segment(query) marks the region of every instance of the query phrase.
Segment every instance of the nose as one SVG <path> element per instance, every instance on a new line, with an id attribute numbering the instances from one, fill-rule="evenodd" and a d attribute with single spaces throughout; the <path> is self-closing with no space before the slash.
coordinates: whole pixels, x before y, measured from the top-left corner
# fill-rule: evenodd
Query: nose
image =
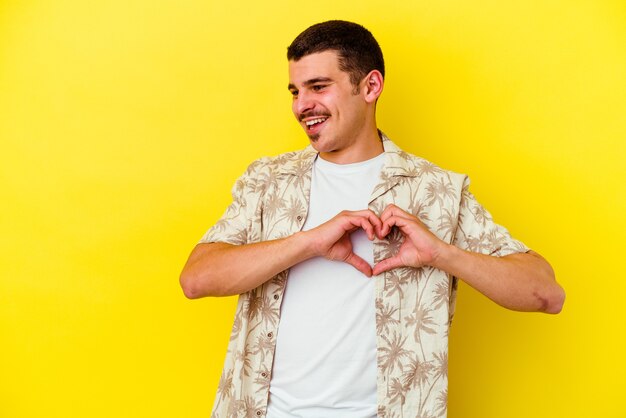
<path id="1" fill-rule="evenodd" d="M 300 91 L 298 95 L 293 102 L 293 110 L 296 116 L 297 117 L 305 112 L 310 111 L 314 108 L 315 104 L 310 95 L 305 92 Z"/>

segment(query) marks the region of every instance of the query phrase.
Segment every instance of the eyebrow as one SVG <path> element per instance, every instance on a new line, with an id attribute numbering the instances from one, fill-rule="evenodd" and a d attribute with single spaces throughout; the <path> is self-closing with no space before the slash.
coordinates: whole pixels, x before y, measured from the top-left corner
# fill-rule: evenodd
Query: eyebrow
<path id="1" fill-rule="evenodd" d="M 317 83 L 324 82 L 329 82 L 334 81 L 330 78 L 326 77 L 316 77 L 318 78 L 309 79 L 302 84 L 306 87 Z M 291 83 L 288 86 L 288 90 L 293 90 L 297 89 L 295 85 Z"/>

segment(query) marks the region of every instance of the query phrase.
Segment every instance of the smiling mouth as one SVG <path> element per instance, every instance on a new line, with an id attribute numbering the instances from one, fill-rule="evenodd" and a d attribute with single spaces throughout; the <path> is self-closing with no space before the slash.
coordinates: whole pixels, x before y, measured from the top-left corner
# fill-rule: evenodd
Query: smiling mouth
<path id="1" fill-rule="evenodd" d="M 308 120 L 305 123 L 306 128 L 307 132 L 314 132 L 320 129 L 320 128 L 323 124 L 328 118 L 329 117 L 319 117 L 314 119 Z"/>
<path id="2" fill-rule="evenodd" d="M 310 127 L 323 122 L 328 118 L 318 118 L 316 119 L 310 120 L 306 122 L 307 127 Z"/>

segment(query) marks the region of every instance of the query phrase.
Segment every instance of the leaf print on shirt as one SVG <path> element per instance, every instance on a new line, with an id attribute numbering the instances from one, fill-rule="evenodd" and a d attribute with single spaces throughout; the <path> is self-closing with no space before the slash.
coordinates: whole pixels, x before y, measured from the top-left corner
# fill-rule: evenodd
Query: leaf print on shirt
<path id="1" fill-rule="evenodd" d="M 410 316 L 405 317 L 405 326 L 412 329 L 413 331 L 414 340 L 419 343 L 421 340 L 420 332 L 425 332 L 429 334 L 434 334 L 437 332 L 430 326 L 436 325 L 436 324 L 430 314 L 431 313 L 431 309 L 424 306 L 421 304 L 416 306 L 413 312 Z"/>
<path id="2" fill-rule="evenodd" d="M 238 406 L 236 401 L 234 402 L 230 402 L 228 405 L 227 412 L 227 416 L 230 417 L 236 417 L 238 412 Z"/>
<path id="3" fill-rule="evenodd" d="M 264 206 L 264 214 L 267 220 L 269 221 L 273 220 L 279 211 L 286 207 L 286 203 L 285 199 L 280 196 L 277 190 L 275 190 L 269 194 Z"/>
<path id="4" fill-rule="evenodd" d="M 429 209 L 423 202 L 416 199 L 412 199 L 409 204 L 407 211 L 424 223 L 428 223 L 430 221 L 429 214 Z"/>
<path id="5" fill-rule="evenodd" d="M 262 335 L 258 335 L 251 348 L 250 352 L 254 355 L 260 355 L 261 362 L 265 361 L 266 356 L 270 356 L 273 351 L 274 347 L 273 343 L 270 337 L 265 334 L 260 334 Z"/>
<path id="6" fill-rule="evenodd" d="M 258 308 L 258 314 L 262 322 L 266 326 L 270 325 L 274 326 L 277 325 L 279 317 L 279 313 L 274 307 L 269 296 L 262 297 L 262 299 Z"/>
<path id="7" fill-rule="evenodd" d="M 445 280 L 447 281 L 438 282 L 435 287 L 432 293 L 433 297 L 432 298 L 432 305 L 433 309 L 437 309 L 449 302 L 450 291 L 449 286 L 450 280 Z"/>
<path id="8" fill-rule="evenodd" d="M 482 232 L 479 237 L 468 235 L 465 238 L 465 245 L 460 248 L 466 248 L 472 252 L 483 253 L 487 252 L 488 248 L 488 243 L 486 237 L 486 233 Z"/>
<path id="9" fill-rule="evenodd" d="M 403 375 L 403 382 L 406 388 L 418 388 L 428 383 L 433 367 L 432 363 L 428 361 L 420 361 L 415 354 L 410 360 L 406 366 L 406 369 Z"/>
<path id="10" fill-rule="evenodd" d="M 399 181 L 398 177 L 392 174 L 387 173 L 383 170 L 380 175 L 378 184 L 375 187 L 371 195 L 376 195 L 390 191 L 392 196 L 396 197 L 396 192 L 394 188 L 393 188 Z"/>
<path id="11" fill-rule="evenodd" d="M 479 224 L 484 225 L 486 224 L 486 222 L 491 220 L 491 216 L 490 215 L 484 207 L 480 205 L 476 205 L 472 208 L 471 212 L 473 216 L 475 221 Z"/>
<path id="12" fill-rule="evenodd" d="M 442 391 L 439 394 L 436 399 L 437 403 L 436 404 L 436 410 L 438 414 L 443 416 L 446 414 L 448 401 L 448 390 L 447 388 Z"/>
<path id="13" fill-rule="evenodd" d="M 454 215 L 450 209 L 444 208 L 442 215 L 438 219 L 440 222 L 437 228 L 437 231 L 443 234 L 439 236 L 443 241 L 450 242 L 445 239 L 449 236 L 452 240 L 457 227 L 457 216 Z"/>
<path id="14" fill-rule="evenodd" d="M 389 373 L 394 371 L 395 367 L 398 367 L 402 372 L 403 366 L 403 358 L 409 355 L 409 352 L 404 347 L 407 337 L 402 338 L 395 331 L 390 341 L 384 334 L 381 338 L 385 341 L 386 345 L 378 348 L 380 360 L 379 366 L 384 373 Z"/>
<path id="15" fill-rule="evenodd" d="M 295 197 L 291 196 L 290 201 L 286 208 L 282 209 L 282 214 L 277 223 L 281 221 L 286 220 L 289 222 L 289 226 L 292 228 L 300 222 L 300 220 L 306 216 L 306 209 L 303 205 L 300 199 Z"/>
<path id="16" fill-rule="evenodd" d="M 309 157 L 305 157 L 298 160 L 292 172 L 293 176 L 292 183 L 295 188 L 301 189 L 304 187 L 304 183 L 310 181 L 311 175 L 311 161 Z"/>
<path id="17" fill-rule="evenodd" d="M 256 392 L 264 393 L 269 391 L 271 376 L 270 370 L 266 368 L 262 368 L 256 371 L 257 376 L 254 381 L 255 384 L 258 385 Z"/>
<path id="18" fill-rule="evenodd" d="M 405 389 L 399 378 L 393 378 L 389 386 L 388 394 L 391 398 L 391 402 L 395 402 L 399 399 L 401 404 L 405 404 Z"/>
<path id="19" fill-rule="evenodd" d="M 392 410 L 393 411 L 388 411 L 386 407 L 383 405 L 378 405 L 377 412 L 377 417 L 380 418 L 400 418 L 400 416 L 396 411 Z"/>
<path id="20" fill-rule="evenodd" d="M 404 292 L 403 290 L 411 280 L 412 278 L 411 272 L 409 268 L 396 268 L 390 271 L 385 276 L 385 282 L 383 290 L 386 292 L 385 297 L 390 298 L 396 295 L 398 300 L 397 304 L 398 308 L 398 316 L 402 310 L 402 302 L 404 299 Z M 401 320 L 400 316 L 397 320 Z"/>
<path id="21" fill-rule="evenodd" d="M 381 199 L 379 199 L 374 201 L 369 204 L 369 209 L 373 211 L 376 215 L 376 216 L 380 217 L 386 206 L 385 202 Z"/>
<path id="22" fill-rule="evenodd" d="M 231 236 L 235 235 L 236 234 L 232 232 L 233 225 L 232 224 L 232 220 L 230 219 L 220 219 L 220 220 L 216 222 L 212 228 L 211 232 L 215 234 L 223 233 L 228 229 Z M 235 216 L 228 212 L 233 212 L 228 209 L 227 208 L 226 215 L 231 216 Z"/>
<path id="23" fill-rule="evenodd" d="M 238 350 L 240 351 L 235 352 L 235 357 L 238 362 L 241 366 L 239 372 L 239 376 L 240 380 L 244 378 L 244 376 L 250 376 L 251 370 L 252 370 L 251 357 L 254 353 L 250 350 L 249 346 L 245 346 L 243 350 Z"/>
<path id="24" fill-rule="evenodd" d="M 419 176 L 422 176 L 438 174 L 443 173 L 443 170 L 441 168 L 430 162 L 422 159 L 417 164 L 417 172 Z"/>
<path id="25" fill-rule="evenodd" d="M 236 418 L 258 418 L 257 411 L 263 407 L 251 396 L 245 396 L 243 400 L 237 400 L 235 403 L 237 411 Z"/>
<path id="26" fill-rule="evenodd" d="M 228 373 L 223 372 L 219 382 L 217 391 L 219 399 L 222 400 L 232 397 L 233 387 L 233 373 L 231 369 Z"/>
<path id="27" fill-rule="evenodd" d="M 403 289 L 410 280 L 410 275 L 406 274 L 406 269 L 398 268 L 391 270 L 385 279 L 384 289 L 387 293 L 386 294 L 387 297 L 391 297 L 397 293 L 400 300 L 404 297 Z"/>
<path id="28" fill-rule="evenodd" d="M 234 320 L 230 338 L 230 341 L 237 339 L 241 330 L 242 324 L 242 320 L 241 309 L 238 309 L 235 315 L 235 319 Z"/>
<path id="29" fill-rule="evenodd" d="M 440 207 L 444 207 L 444 200 L 449 199 L 454 199 L 455 195 L 454 188 L 451 182 L 443 179 L 445 178 L 439 178 L 439 181 L 433 181 L 429 182 L 426 188 L 427 192 L 428 205 L 432 206 L 434 202 L 438 203 Z"/>
<path id="30" fill-rule="evenodd" d="M 390 332 L 390 328 L 394 327 L 401 322 L 394 317 L 397 311 L 399 313 L 399 309 L 394 307 L 387 303 L 383 307 L 383 303 L 381 299 L 376 299 L 376 328 L 378 334 L 387 334 Z"/>
<path id="31" fill-rule="evenodd" d="M 240 230 L 231 238 L 236 242 L 246 242 L 251 238 L 248 236 L 248 232 L 245 228 Z"/>
<path id="32" fill-rule="evenodd" d="M 255 193 L 259 194 L 266 190 L 268 190 L 272 188 L 276 188 L 278 185 L 278 176 L 275 170 L 262 170 L 258 176 L 258 180 L 256 184 Z"/>
<path id="33" fill-rule="evenodd" d="M 488 243 L 487 246 L 490 251 L 488 252 L 493 253 L 499 251 L 505 244 L 508 240 L 501 232 L 496 229 L 498 228 L 494 228 L 489 231 L 486 238 Z"/>
<path id="34" fill-rule="evenodd" d="M 398 253 L 401 246 L 404 240 L 404 237 L 401 232 L 398 228 L 394 226 L 391 230 L 389 234 L 381 242 L 381 255 L 383 259 L 392 257 Z"/>
<path id="35" fill-rule="evenodd" d="M 249 320 L 254 320 L 260 313 L 262 308 L 263 300 L 262 296 L 258 296 L 260 290 L 257 288 L 250 291 L 247 303 L 247 316 Z"/>
<path id="36" fill-rule="evenodd" d="M 436 364 L 434 369 L 435 377 L 439 377 L 447 379 L 448 373 L 448 353 L 444 351 L 434 354 Z"/>

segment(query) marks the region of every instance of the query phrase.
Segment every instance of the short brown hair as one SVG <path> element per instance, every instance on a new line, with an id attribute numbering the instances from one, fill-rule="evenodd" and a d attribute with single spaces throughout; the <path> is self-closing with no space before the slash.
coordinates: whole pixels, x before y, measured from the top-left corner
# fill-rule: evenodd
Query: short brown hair
<path id="1" fill-rule="evenodd" d="M 379 45 L 369 30 L 358 24 L 339 20 L 332 20 L 313 25 L 297 36 L 288 48 L 287 53 L 288 60 L 297 61 L 306 55 L 331 50 L 338 51 L 340 69 L 348 73 L 352 84 L 357 87 L 362 79 L 372 70 L 379 70 L 384 77 L 385 72 L 383 55 Z"/>

